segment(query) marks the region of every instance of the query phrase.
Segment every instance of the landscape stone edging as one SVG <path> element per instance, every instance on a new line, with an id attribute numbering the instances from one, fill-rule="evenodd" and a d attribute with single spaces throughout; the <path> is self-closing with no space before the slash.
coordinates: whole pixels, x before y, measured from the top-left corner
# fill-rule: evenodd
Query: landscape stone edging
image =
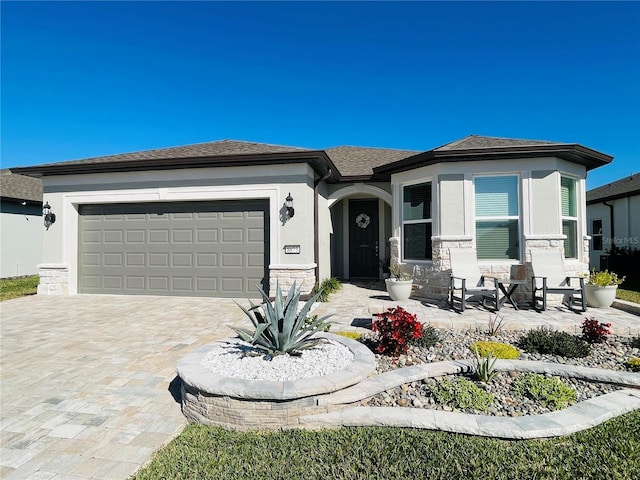
<path id="1" fill-rule="evenodd" d="M 515 417 L 506 417 L 448 412 L 428 409 L 405 407 L 377 407 L 361 406 L 349 407 L 326 413 L 299 417 L 300 423 L 311 428 L 346 426 L 371 426 L 404 427 L 441 430 L 451 432 L 510 439 L 531 439 L 566 435 L 595 426 L 609 419 L 640 408 L 640 391 L 624 389 L 580 402 L 565 409 L 544 414 Z M 319 399 L 327 405 L 336 405 L 356 402 L 391 388 L 424 378 L 466 372 L 474 366 L 472 360 L 438 362 L 416 365 L 384 373 L 368 379 L 357 385 Z M 496 370 L 516 370 L 584 379 L 640 387 L 640 374 L 634 373 L 536 361 L 500 360 L 496 362 Z"/>
<path id="2" fill-rule="evenodd" d="M 598 397 L 586 400 L 562 410 L 539 415 L 514 417 L 504 417 L 484 415 L 476 415 L 406 407 L 350 407 L 323 414 L 299 417 L 300 423 L 308 428 L 372 426 L 415 428 L 438 430 L 489 437 L 512 439 L 524 439 L 543 438 L 566 435 L 590 428 L 612 418 L 640 408 L 640 393 L 636 390 L 621 390 Z"/>
<path id="3" fill-rule="evenodd" d="M 386 372 L 366 379 L 358 384 L 325 396 L 319 399 L 320 405 L 336 405 L 354 403 L 382 392 L 399 386 L 403 384 L 421 380 L 425 378 L 464 373 L 471 371 L 475 362 L 471 360 L 460 360 L 456 361 L 445 361 L 414 365 Z M 495 366 L 496 370 L 505 371 L 514 370 L 583 379 L 593 381 L 612 383 L 633 387 L 640 387 L 640 374 L 631 372 L 617 371 L 547 362 L 515 360 L 497 360 Z"/>

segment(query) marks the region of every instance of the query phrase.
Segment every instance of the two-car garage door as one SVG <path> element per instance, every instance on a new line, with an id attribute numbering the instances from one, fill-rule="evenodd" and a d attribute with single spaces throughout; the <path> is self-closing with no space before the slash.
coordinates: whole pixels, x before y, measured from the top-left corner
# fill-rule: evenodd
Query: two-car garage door
<path id="1" fill-rule="evenodd" d="M 79 293 L 232 297 L 257 296 L 256 283 L 264 289 L 268 278 L 268 201 L 234 201 L 83 205 L 79 209 Z"/>

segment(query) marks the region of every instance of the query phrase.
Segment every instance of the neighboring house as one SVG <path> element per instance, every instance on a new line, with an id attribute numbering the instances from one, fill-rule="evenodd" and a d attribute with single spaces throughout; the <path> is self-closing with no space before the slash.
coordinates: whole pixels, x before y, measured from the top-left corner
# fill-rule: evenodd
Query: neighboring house
<path id="1" fill-rule="evenodd" d="M 598 270 L 607 268 L 607 252 L 614 246 L 622 248 L 640 249 L 640 172 L 606 185 L 588 191 L 586 195 L 587 222 L 588 232 L 591 237 L 590 254 L 590 267 Z"/>
<path id="2" fill-rule="evenodd" d="M 452 247 L 477 247 L 483 270 L 507 277 L 512 270 L 524 274 L 530 248 L 562 249 L 568 270 L 584 272 L 588 267 L 588 240 L 586 227 L 585 180 L 588 170 L 610 163 L 612 157 L 577 144 L 471 136 L 425 152 L 347 146 L 315 150 L 227 140 L 14 169 L 19 173 L 42 177 L 46 199 L 59 219 L 46 234 L 40 294 L 91 293 L 226 296 L 255 296 L 255 283 L 273 292 L 277 281 L 286 286 L 294 280 L 308 292 L 317 281 L 334 275 L 346 279 L 379 278 L 387 256 L 414 274 L 421 296 L 442 297 L 446 294 L 449 272 L 448 249 Z M 293 212 L 287 210 L 287 197 L 291 198 Z"/>
<path id="3" fill-rule="evenodd" d="M 5 278 L 38 274 L 39 270 L 37 266 L 42 262 L 42 246 L 44 229 L 42 221 L 42 183 L 40 179 L 22 175 L 12 174 L 9 169 L 0 170 L 0 278 Z"/>

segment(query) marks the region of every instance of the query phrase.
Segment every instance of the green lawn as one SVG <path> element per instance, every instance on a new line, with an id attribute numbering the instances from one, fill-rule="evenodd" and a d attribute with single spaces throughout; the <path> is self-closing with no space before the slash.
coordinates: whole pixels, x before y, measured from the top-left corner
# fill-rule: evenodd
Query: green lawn
<path id="1" fill-rule="evenodd" d="M 262 432 L 239 433 L 196 425 L 189 425 L 183 433 L 159 452 L 149 465 L 139 471 L 132 479 L 270 479 L 447 479 L 629 479 L 640 478 L 640 410 L 614 419 L 594 428 L 565 437 L 546 440 L 507 441 L 425 430 L 392 428 L 343 428 L 339 430 Z"/>
<path id="2" fill-rule="evenodd" d="M 640 281 L 636 280 L 626 280 L 623 284 L 619 286 L 617 290 L 616 297 L 620 299 L 640 304 Z"/>
<path id="3" fill-rule="evenodd" d="M 8 280 L 0 280 L 0 301 L 7 300 L 24 296 L 36 294 L 39 281 L 39 276 L 31 276 Z"/>

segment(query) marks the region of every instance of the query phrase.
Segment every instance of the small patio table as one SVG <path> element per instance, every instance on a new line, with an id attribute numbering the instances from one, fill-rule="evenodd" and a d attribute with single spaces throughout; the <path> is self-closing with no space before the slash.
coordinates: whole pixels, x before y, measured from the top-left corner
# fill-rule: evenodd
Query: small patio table
<path id="1" fill-rule="evenodd" d="M 525 280 L 521 280 L 510 279 L 506 280 L 499 280 L 498 285 L 504 296 L 503 298 L 499 300 L 500 309 L 504 304 L 507 300 L 516 310 L 520 310 L 517 304 L 512 297 L 520 285 L 523 285 L 529 283 Z"/>

